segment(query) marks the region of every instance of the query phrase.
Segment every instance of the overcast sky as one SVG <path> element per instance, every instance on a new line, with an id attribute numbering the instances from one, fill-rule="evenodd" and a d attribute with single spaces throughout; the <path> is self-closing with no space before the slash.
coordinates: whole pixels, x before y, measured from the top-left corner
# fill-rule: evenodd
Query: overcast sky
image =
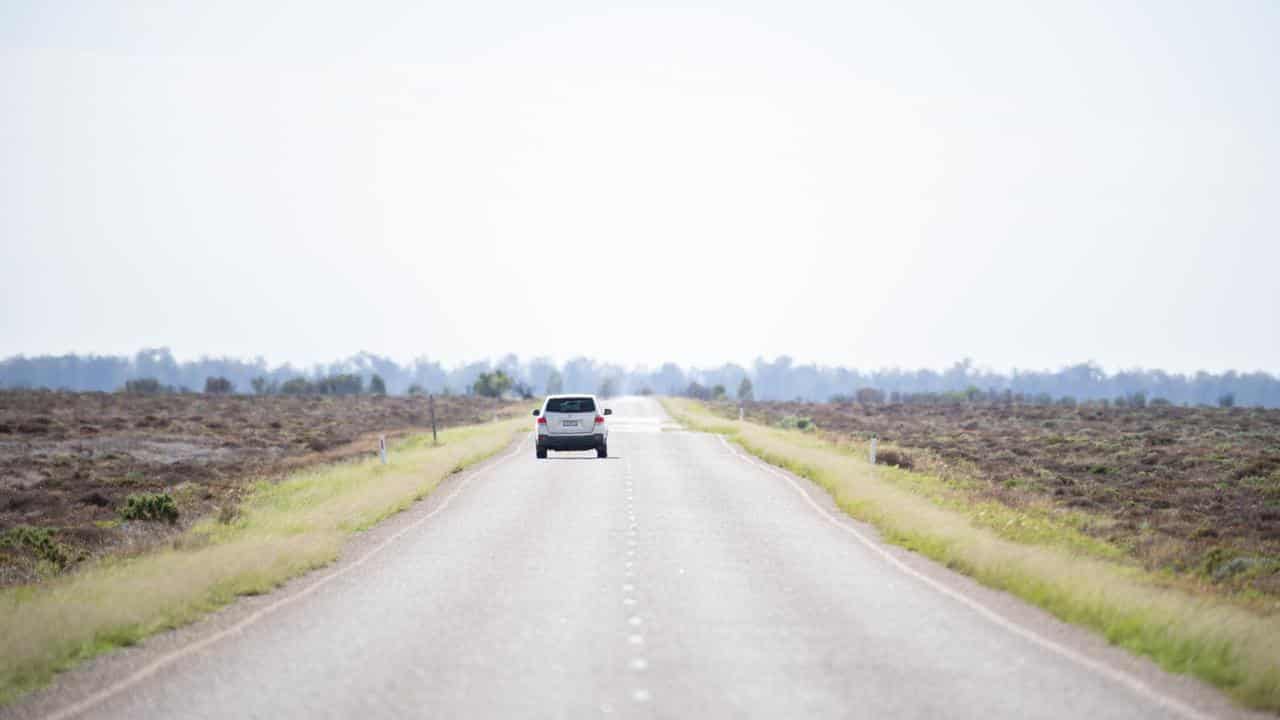
<path id="1" fill-rule="evenodd" d="M 506 353 L 706 365 L 788 354 L 798 360 L 859 367 L 943 367 L 967 355 L 988 368 L 1050 368 L 1093 358 L 1106 368 L 1280 369 L 1280 2 L 1260 2 L 748 3 L 609 7 L 601 2 L 271 2 L 4 2 L 0 12 L 0 353 L 128 352 L 165 344 L 183 359 L 209 353 L 309 363 L 367 350 L 405 360 L 423 354 L 452 364 Z"/>

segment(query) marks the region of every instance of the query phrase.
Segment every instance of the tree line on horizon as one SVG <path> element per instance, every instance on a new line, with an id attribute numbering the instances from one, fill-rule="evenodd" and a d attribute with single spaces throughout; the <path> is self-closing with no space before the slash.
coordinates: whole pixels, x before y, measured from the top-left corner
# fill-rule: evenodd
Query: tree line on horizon
<path id="1" fill-rule="evenodd" d="M 1057 370 L 998 372 L 980 368 L 967 358 L 944 371 L 893 369 L 869 370 L 801 364 L 784 355 L 770 362 L 760 358 L 749 367 L 728 363 L 714 368 L 691 368 L 668 362 L 656 368 L 622 366 L 579 356 L 560 364 L 542 356 L 524 360 L 513 354 L 449 368 L 424 357 L 405 364 L 364 351 L 343 360 L 301 368 L 287 364 L 271 367 L 263 359 L 209 358 L 178 362 L 167 348 L 147 348 L 131 356 L 65 354 L 30 357 L 18 355 L 0 361 L 0 388 L 114 392 L 119 390 L 264 394 L 467 394 L 531 396 L 564 392 L 593 392 L 603 395 L 660 394 L 732 399 L 885 402 L 977 401 L 1062 402 L 1106 401 L 1126 405 L 1163 404 L 1280 407 L 1280 378 L 1267 372 L 1238 372 L 1179 374 L 1159 370 L 1137 369 L 1108 373 L 1095 363 L 1078 363 Z"/>

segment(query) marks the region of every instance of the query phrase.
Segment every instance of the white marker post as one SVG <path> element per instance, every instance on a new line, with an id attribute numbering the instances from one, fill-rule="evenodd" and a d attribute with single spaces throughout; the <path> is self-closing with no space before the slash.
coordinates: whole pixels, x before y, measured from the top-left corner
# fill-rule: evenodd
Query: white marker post
<path id="1" fill-rule="evenodd" d="M 874 467 L 876 460 L 878 437 L 873 435 L 870 445 L 870 455 L 869 453 L 870 462 Z"/>
<path id="2" fill-rule="evenodd" d="M 740 422 L 744 420 L 744 408 L 740 405 L 739 412 L 739 420 Z"/>
<path id="3" fill-rule="evenodd" d="M 386 440 L 385 435 L 380 435 L 379 440 L 379 450 L 382 464 L 387 465 L 387 457 Z"/>

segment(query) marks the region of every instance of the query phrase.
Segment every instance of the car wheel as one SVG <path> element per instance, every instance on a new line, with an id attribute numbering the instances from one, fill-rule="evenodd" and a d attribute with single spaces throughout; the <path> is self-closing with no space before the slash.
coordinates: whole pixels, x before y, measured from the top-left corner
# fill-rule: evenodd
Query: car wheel
<path id="1" fill-rule="evenodd" d="M 536 448 L 536 455 L 537 459 L 546 459 L 548 451 L 544 448 Z"/>
<path id="2" fill-rule="evenodd" d="M 597 447 L 597 458 L 607 458 L 608 455 L 607 450 L 607 444 L 602 444 Z"/>

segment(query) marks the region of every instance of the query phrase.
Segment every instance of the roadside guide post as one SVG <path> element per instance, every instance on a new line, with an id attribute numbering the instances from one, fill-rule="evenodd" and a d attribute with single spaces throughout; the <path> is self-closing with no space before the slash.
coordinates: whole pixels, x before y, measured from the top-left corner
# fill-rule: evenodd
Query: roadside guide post
<path id="1" fill-rule="evenodd" d="M 429 395 L 429 408 L 432 431 L 433 439 L 433 446 L 438 445 L 436 419 L 434 395 Z"/>
<path id="2" fill-rule="evenodd" d="M 743 421 L 744 419 L 744 409 L 741 405 L 739 408 L 739 421 Z"/>
<path id="3" fill-rule="evenodd" d="M 870 463 L 874 466 L 876 462 L 876 458 L 878 439 L 877 435 L 873 435 L 871 440 L 870 447 Z"/>
<path id="4" fill-rule="evenodd" d="M 381 458 L 381 463 L 386 466 L 387 463 L 387 458 L 386 439 L 385 435 L 379 435 L 379 450 Z"/>

